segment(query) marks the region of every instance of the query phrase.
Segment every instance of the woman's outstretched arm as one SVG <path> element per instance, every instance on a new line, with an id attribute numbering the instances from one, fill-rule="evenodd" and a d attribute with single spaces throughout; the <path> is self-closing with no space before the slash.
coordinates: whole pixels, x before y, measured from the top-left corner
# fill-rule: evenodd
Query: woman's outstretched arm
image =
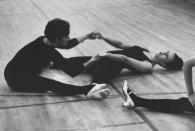
<path id="1" fill-rule="evenodd" d="M 184 63 L 184 75 L 186 87 L 189 99 L 193 106 L 194 108 L 195 106 L 195 96 L 193 86 L 192 75 L 193 77 L 192 73 L 192 69 L 195 65 L 195 57 L 194 57 L 192 58 L 191 58 Z"/>
<path id="2" fill-rule="evenodd" d="M 124 49 L 131 47 L 133 46 L 129 44 L 130 45 L 126 44 L 125 44 L 122 42 L 121 41 L 110 38 L 104 36 L 100 33 L 96 33 L 96 37 L 97 39 L 101 39 L 108 43 L 109 44 L 117 48 Z"/>

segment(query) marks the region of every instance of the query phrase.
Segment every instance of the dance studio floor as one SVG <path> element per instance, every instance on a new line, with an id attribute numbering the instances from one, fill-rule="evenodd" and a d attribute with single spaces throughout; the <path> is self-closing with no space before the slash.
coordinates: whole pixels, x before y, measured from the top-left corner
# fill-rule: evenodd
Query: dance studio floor
<path id="1" fill-rule="evenodd" d="M 162 51 L 169 50 L 174 51 L 182 56 L 185 60 L 190 57 L 195 56 L 195 4 L 180 0 L 0 0 L 0 91 L 0 131 L 96 131 L 195 131 L 195 114 L 189 113 L 174 114 L 154 112 L 143 108 L 139 108 L 132 110 L 122 108 L 123 96 L 121 90 L 121 85 L 123 80 L 127 80 L 132 90 L 139 96 L 149 98 L 178 98 L 182 96 L 186 96 L 185 86 L 182 71 L 173 72 L 169 72 L 159 67 L 156 67 L 153 74 L 138 75 L 129 71 L 125 70 L 116 78 L 108 82 L 109 87 L 112 91 L 110 96 L 106 99 L 100 101 L 88 99 L 82 96 L 68 97 L 58 96 L 54 94 L 40 93 L 30 93 L 14 92 L 10 91 L 3 77 L 3 72 L 6 65 L 19 49 L 42 34 L 48 20 L 58 17 L 69 21 L 71 25 L 71 37 L 78 36 L 94 31 L 99 31 L 106 36 L 117 39 L 125 43 L 134 45 L 135 44 L 147 47 L 152 50 Z M 66 57 L 77 56 L 94 55 L 105 52 L 114 48 L 102 41 L 98 40 L 88 40 L 71 50 L 58 50 Z M 46 77 L 55 79 L 59 81 L 79 85 L 84 85 L 90 83 L 91 77 L 87 74 L 82 74 L 74 78 L 72 78 L 61 71 L 53 70 L 45 70 L 41 75 Z"/>

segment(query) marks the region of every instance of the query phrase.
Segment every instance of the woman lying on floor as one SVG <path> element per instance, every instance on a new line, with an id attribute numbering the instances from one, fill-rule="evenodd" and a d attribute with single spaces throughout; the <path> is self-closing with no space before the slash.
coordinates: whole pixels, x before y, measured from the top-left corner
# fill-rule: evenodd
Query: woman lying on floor
<path id="1" fill-rule="evenodd" d="M 155 65 L 160 65 L 160 66 L 169 70 L 181 70 L 183 65 L 183 61 L 176 53 L 167 51 L 168 52 L 156 52 L 158 53 L 150 52 L 149 50 L 139 46 L 134 46 L 125 44 L 117 40 L 114 40 L 106 37 L 99 33 L 96 33 L 96 38 L 99 39 L 103 40 L 109 44 L 120 49 L 121 50 L 118 50 L 110 51 L 104 54 L 100 54 L 94 57 L 94 64 L 90 64 L 92 65 L 90 67 L 89 65 L 87 70 L 93 74 L 93 82 L 98 83 L 102 83 L 106 82 L 115 77 L 120 73 L 122 69 L 126 68 L 131 70 L 143 73 L 151 73 Z"/>
<path id="2" fill-rule="evenodd" d="M 132 92 L 128 87 L 127 83 L 125 80 L 123 87 L 123 92 L 126 97 L 126 101 L 127 102 L 123 103 L 123 106 L 130 108 L 141 107 L 147 108 L 151 110 L 162 112 L 172 113 L 185 112 L 195 112 L 195 96 L 193 88 L 192 77 L 192 67 L 194 67 L 195 65 L 195 57 L 186 61 L 184 65 L 184 76 L 187 90 L 188 94 L 188 98 L 183 97 L 178 99 L 147 99 L 139 97 Z"/>

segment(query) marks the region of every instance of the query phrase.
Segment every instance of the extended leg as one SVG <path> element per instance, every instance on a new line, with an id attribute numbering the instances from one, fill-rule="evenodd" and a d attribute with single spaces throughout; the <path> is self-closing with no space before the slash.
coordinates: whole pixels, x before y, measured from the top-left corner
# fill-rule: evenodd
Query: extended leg
<path id="1" fill-rule="evenodd" d="M 195 112 L 195 110 L 192 105 L 189 101 L 188 98 L 170 99 L 150 99 L 142 98 L 137 96 L 130 90 L 128 86 L 127 81 L 125 81 L 122 90 L 123 92 L 126 97 L 126 102 L 122 105 L 129 108 L 142 107 L 147 108 L 151 110 L 162 112 L 172 113 L 176 113 L 185 111 L 190 112 Z"/>
<path id="2" fill-rule="evenodd" d="M 140 107 L 142 107 L 150 109 L 156 111 L 162 112 L 175 113 L 184 111 L 191 112 L 195 112 L 195 110 L 192 106 L 188 99 L 188 98 L 171 99 L 147 99 L 139 97 L 132 93 L 131 95 L 130 93 L 130 96 L 132 99 L 135 105 L 135 106 Z"/>
<path id="3" fill-rule="evenodd" d="M 19 76 L 11 79 L 15 79 L 11 81 L 7 81 L 10 86 L 12 90 L 16 91 L 31 92 L 42 92 L 51 91 L 62 95 L 69 96 L 81 94 L 85 94 L 85 96 L 94 85 L 78 86 L 68 84 L 60 82 L 50 79 L 39 76 Z"/>
<path id="4" fill-rule="evenodd" d="M 99 63 L 95 65 L 95 68 L 93 72 L 93 78 L 92 82 L 97 83 L 102 83 L 107 82 L 115 77 L 120 73 L 123 68 L 120 64 L 120 63 L 112 61 L 107 60 L 109 61 L 103 60 L 105 61 L 100 61 Z"/>

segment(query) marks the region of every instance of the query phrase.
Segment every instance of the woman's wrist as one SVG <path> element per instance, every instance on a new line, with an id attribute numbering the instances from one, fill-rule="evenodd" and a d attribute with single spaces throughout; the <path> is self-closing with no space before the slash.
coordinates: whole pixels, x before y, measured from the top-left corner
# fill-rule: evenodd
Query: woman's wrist
<path id="1" fill-rule="evenodd" d="M 90 34 L 86 34 L 84 37 L 84 40 L 90 39 L 90 37 L 91 33 L 88 33 Z"/>

